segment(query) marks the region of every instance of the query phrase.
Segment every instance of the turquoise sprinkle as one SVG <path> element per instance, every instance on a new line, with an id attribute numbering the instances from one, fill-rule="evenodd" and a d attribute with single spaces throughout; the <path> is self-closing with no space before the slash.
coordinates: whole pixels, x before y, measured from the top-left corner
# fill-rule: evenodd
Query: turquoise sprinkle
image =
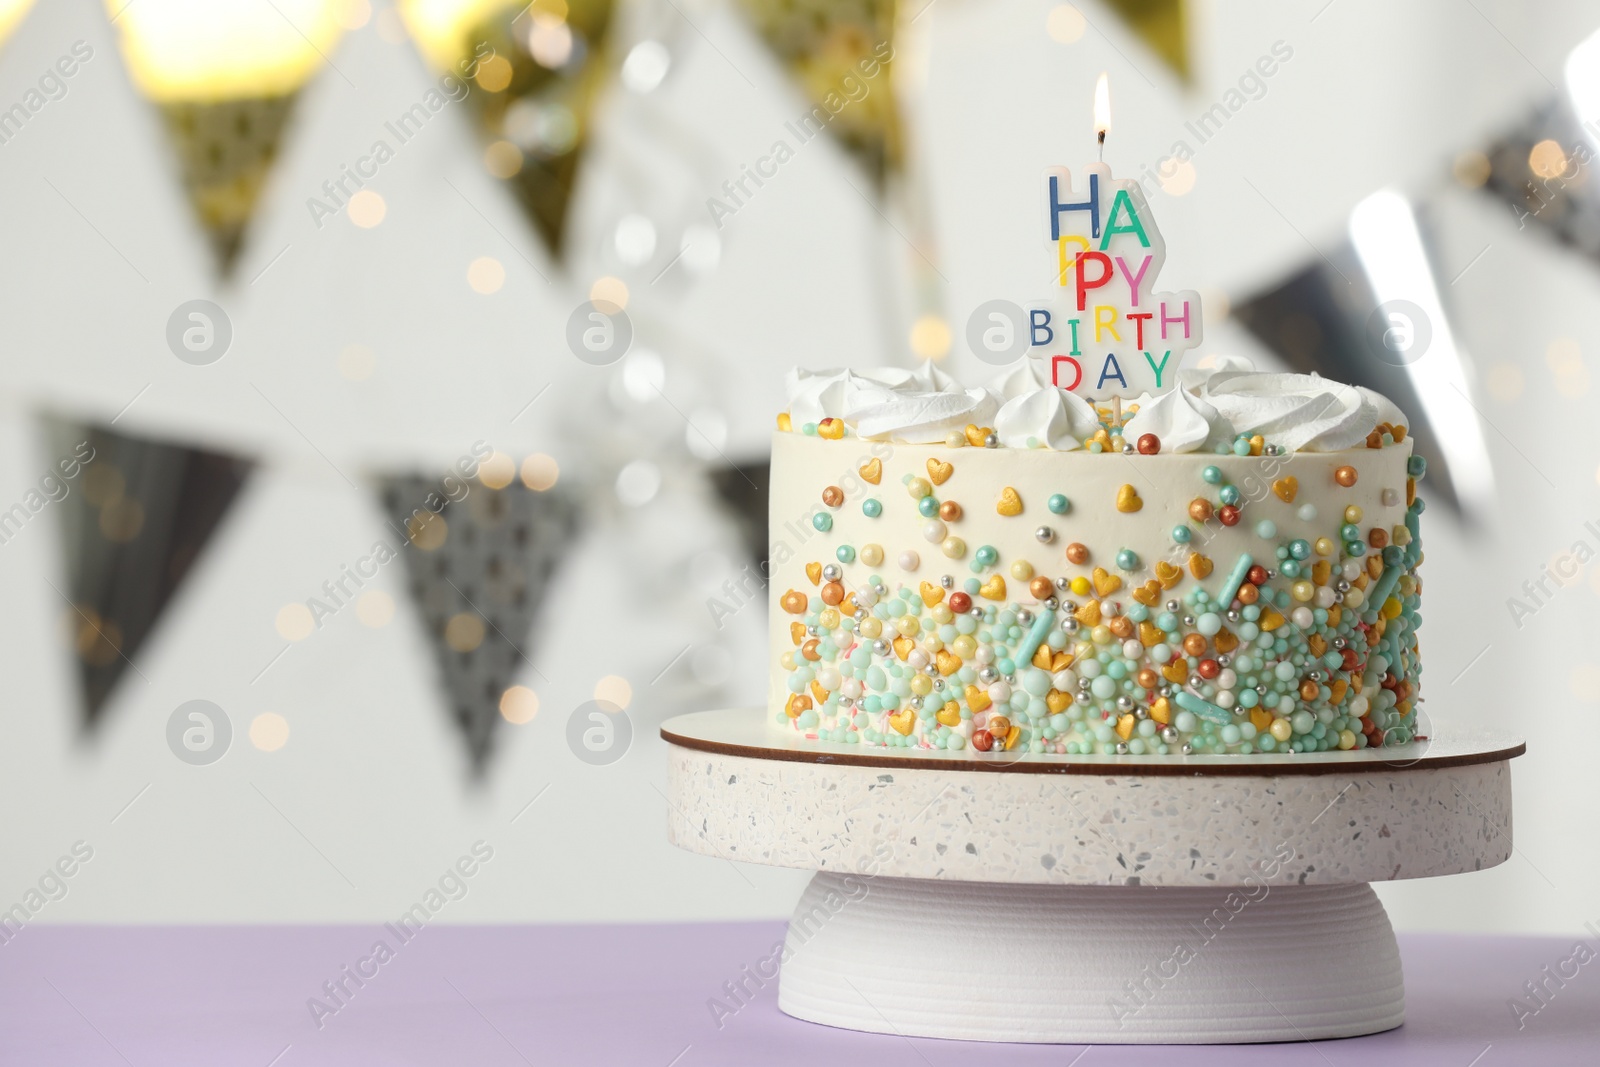
<path id="1" fill-rule="evenodd" d="M 817 431 L 817 424 L 812 422 L 808 422 L 803 425 L 802 430 L 803 434 L 814 436 Z"/>
<path id="2" fill-rule="evenodd" d="M 1241 553 L 1228 575 L 1219 592 L 1217 602 L 1225 609 L 1231 604 L 1254 562 L 1253 558 L 1247 553 Z"/>
<path id="3" fill-rule="evenodd" d="M 882 505 L 880 501 L 875 498 L 868 498 L 863 501 L 862 508 L 863 514 L 869 518 L 876 518 L 880 516 L 882 512 Z"/>
<path id="4" fill-rule="evenodd" d="M 1251 446 L 1248 440 L 1239 440 L 1234 443 L 1232 450 L 1234 455 L 1243 457 L 1250 455 Z"/>
<path id="5" fill-rule="evenodd" d="M 1173 541 L 1180 544 L 1186 544 L 1190 542 L 1192 537 L 1192 531 L 1187 525 L 1178 525 L 1173 528 L 1171 535 Z"/>
<path id="6" fill-rule="evenodd" d="M 1219 491 L 1219 499 L 1222 504 L 1227 505 L 1237 505 L 1242 497 L 1238 487 L 1230 484 L 1222 487 Z"/>
<path id="7" fill-rule="evenodd" d="M 1117 553 L 1116 560 L 1117 566 L 1124 571 L 1133 571 L 1138 569 L 1140 565 L 1139 556 L 1131 550 L 1124 548 Z"/>
<path id="8" fill-rule="evenodd" d="M 1213 465 L 1205 467 L 1201 474 L 1202 478 L 1206 483 L 1215 485 L 1220 483 L 1223 476 L 1219 467 Z"/>
<path id="9" fill-rule="evenodd" d="M 833 523 L 833 519 L 830 513 L 824 512 L 819 512 L 813 516 L 812 522 L 814 527 L 817 531 L 826 533 L 831 530 Z"/>
<path id="10" fill-rule="evenodd" d="M 837 549 L 836 556 L 841 563 L 848 564 L 853 563 L 856 557 L 856 551 L 852 546 L 846 545 L 842 545 Z"/>
<path id="11" fill-rule="evenodd" d="M 1423 456 L 1417 455 L 1412 455 L 1407 462 L 1407 472 L 1409 476 L 1419 479 L 1425 476 L 1426 470 L 1426 460 Z"/>
<path id="12" fill-rule="evenodd" d="M 938 514 L 939 506 L 939 502 L 935 496 L 931 496 L 922 497 L 918 502 L 918 509 L 920 514 L 926 518 L 932 518 Z"/>
<path id="13" fill-rule="evenodd" d="M 1070 509 L 1070 501 L 1066 496 L 1058 493 L 1050 496 L 1047 502 L 1047 509 L 1054 514 L 1063 515 L 1067 513 Z"/>
<path id="14" fill-rule="evenodd" d="M 1029 663 L 1039 646 L 1051 632 L 1056 616 L 1055 610 L 1045 609 L 1036 618 L 1029 631 L 1017 647 L 1014 659 L 1018 662 Z"/>
<path id="15" fill-rule="evenodd" d="M 999 557 L 996 549 L 991 546 L 985 545 L 980 547 L 976 550 L 975 557 L 976 563 L 982 566 L 990 566 L 997 562 Z"/>
<path id="16" fill-rule="evenodd" d="M 1232 723 L 1232 715 L 1227 711 L 1184 690 L 1177 690 L 1172 699 L 1178 706 L 1207 721 L 1220 725 L 1228 725 Z"/>
<path id="17" fill-rule="evenodd" d="M 1275 523 L 1269 519 L 1262 519 L 1256 524 L 1255 531 L 1258 537 L 1264 540 L 1270 540 L 1276 537 L 1277 533 L 1277 528 Z"/>

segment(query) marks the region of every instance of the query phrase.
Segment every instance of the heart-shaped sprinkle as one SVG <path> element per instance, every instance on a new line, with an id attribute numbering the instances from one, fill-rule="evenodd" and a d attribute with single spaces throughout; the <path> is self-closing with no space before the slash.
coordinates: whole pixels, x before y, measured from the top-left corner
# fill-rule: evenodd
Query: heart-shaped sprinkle
<path id="1" fill-rule="evenodd" d="M 859 468 L 858 472 L 862 479 L 871 484 L 876 485 L 880 483 L 882 474 L 882 461 L 878 458 L 873 458 Z"/>
<path id="2" fill-rule="evenodd" d="M 1187 679 L 1187 663 L 1180 657 L 1161 669 L 1161 673 L 1166 680 L 1175 684 L 1181 684 Z"/>
<path id="3" fill-rule="evenodd" d="M 806 634 L 806 629 L 804 624 L 800 622 L 792 622 L 790 626 L 791 637 L 794 644 L 798 646 L 804 642 Z"/>
<path id="4" fill-rule="evenodd" d="M 1031 661 L 1034 666 L 1042 670 L 1050 670 L 1052 658 L 1049 646 L 1041 643 L 1034 653 Z"/>
<path id="5" fill-rule="evenodd" d="M 1143 585 L 1133 590 L 1132 595 L 1134 599 L 1148 607 L 1153 607 L 1159 602 L 1162 588 L 1159 582 L 1155 580 L 1150 580 Z"/>
<path id="6" fill-rule="evenodd" d="M 991 600 L 999 601 L 1005 599 L 1007 588 L 1003 576 L 997 574 L 992 576 L 989 580 L 980 586 L 979 591 L 980 595 Z"/>
<path id="7" fill-rule="evenodd" d="M 923 581 L 920 585 L 919 590 L 921 598 L 926 606 L 931 607 L 937 604 L 944 598 L 945 592 L 942 586 Z"/>
<path id="8" fill-rule="evenodd" d="M 1052 689 L 1046 693 L 1046 704 L 1051 714 L 1059 714 L 1065 711 L 1072 703 L 1072 695 L 1058 690 Z"/>
<path id="9" fill-rule="evenodd" d="M 953 471 L 953 463 L 940 461 L 936 458 L 929 458 L 926 465 L 930 480 L 936 485 L 942 485 L 950 476 Z"/>
<path id="10" fill-rule="evenodd" d="M 1056 651 L 1053 655 L 1050 667 L 1052 673 L 1059 672 L 1067 669 L 1072 666 L 1075 658 L 1072 653 L 1061 651 Z"/>
<path id="11" fill-rule="evenodd" d="M 1320 635 L 1314 633 L 1307 636 L 1307 645 L 1312 654 L 1320 658 L 1327 651 L 1327 643 L 1325 638 Z"/>
<path id="12" fill-rule="evenodd" d="M 997 513 L 1003 516 L 1012 517 L 1021 514 L 1023 510 L 1023 504 L 1020 496 L 1015 488 L 1008 486 L 1003 488 L 996 506 Z"/>
<path id="13" fill-rule="evenodd" d="M 911 638 L 904 636 L 897 636 L 892 643 L 893 650 L 898 658 L 905 661 L 915 646 L 915 642 Z"/>
<path id="14" fill-rule="evenodd" d="M 1188 559 L 1188 567 L 1191 574 L 1197 579 L 1203 579 L 1212 573 L 1213 567 L 1213 560 L 1197 552 L 1193 552 Z"/>
<path id="15" fill-rule="evenodd" d="M 915 724 L 915 712 L 909 707 L 888 715 L 889 726 L 902 735 L 910 735 Z"/>
<path id="16" fill-rule="evenodd" d="M 1158 560 L 1155 566 L 1156 577 L 1162 587 L 1169 590 L 1175 587 L 1182 580 L 1182 571 L 1167 560 Z"/>
<path id="17" fill-rule="evenodd" d="M 1259 622 L 1260 629 L 1269 632 L 1273 631 L 1283 626 L 1286 620 L 1282 614 L 1276 610 L 1268 608 L 1261 616 Z"/>
<path id="18" fill-rule="evenodd" d="M 1153 623 L 1147 621 L 1139 623 L 1139 640 L 1147 648 L 1166 641 L 1166 633 Z"/>
<path id="19" fill-rule="evenodd" d="M 784 611 L 791 614 L 802 614 L 806 611 L 808 603 L 808 597 L 804 594 L 791 589 L 780 599 L 780 604 Z"/>
<path id="20" fill-rule="evenodd" d="M 1150 705 L 1149 714 L 1151 719 L 1163 725 L 1169 724 L 1171 715 L 1170 703 L 1167 697 L 1159 697 Z"/>
<path id="21" fill-rule="evenodd" d="M 953 728 L 959 726 L 961 719 L 959 705 L 954 701 L 948 701 L 936 714 L 936 718 L 939 723 L 947 727 Z"/>
<path id="22" fill-rule="evenodd" d="M 1004 748 L 1009 751 L 1017 746 L 1022 734 L 1021 726 L 1011 725 L 1006 732 Z"/>
<path id="23" fill-rule="evenodd" d="M 817 426 L 817 436 L 824 439 L 839 440 L 844 436 L 844 422 L 840 419 L 829 417 L 820 421 Z"/>
<path id="24" fill-rule="evenodd" d="M 1123 513 L 1134 513 L 1142 509 L 1143 502 L 1134 486 L 1130 484 L 1123 484 L 1116 493 L 1115 503 L 1116 509 Z"/>
<path id="25" fill-rule="evenodd" d="M 1232 653 L 1240 644 L 1240 638 L 1227 628 L 1223 628 L 1214 635 L 1212 640 L 1218 652 L 1224 654 Z"/>
<path id="26" fill-rule="evenodd" d="M 987 435 L 984 429 L 973 424 L 968 424 L 964 429 L 964 434 L 968 444 L 974 447 L 983 447 Z"/>
<path id="27" fill-rule="evenodd" d="M 1286 503 L 1293 503 L 1296 498 L 1299 486 L 1298 479 L 1292 475 L 1273 481 L 1272 486 L 1273 493 Z"/>
<path id="28" fill-rule="evenodd" d="M 816 703 L 820 705 L 825 703 L 828 699 L 830 694 L 817 681 L 813 680 L 810 684 L 810 691 Z"/>
<path id="29" fill-rule="evenodd" d="M 1125 741 L 1130 737 L 1136 723 L 1135 716 L 1130 713 L 1124 715 L 1119 718 L 1116 726 L 1116 732 L 1121 739 Z"/>
<path id="30" fill-rule="evenodd" d="M 1092 627 L 1100 624 L 1102 617 L 1102 610 L 1098 600 L 1091 600 L 1083 604 L 1074 615 L 1078 622 L 1083 625 Z"/>
<path id="31" fill-rule="evenodd" d="M 961 658 L 950 651 L 941 649 L 936 654 L 935 661 L 937 669 L 942 676 L 949 676 L 961 668 L 962 664 Z"/>
<path id="32" fill-rule="evenodd" d="M 976 686 L 970 684 L 965 687 L 965 695 L 968 708 L 976 714 L 986 710 L 991 706 L 992 702 L 987 693 Z"/>
<path id="33" fill-rule="evenodd" d="M 815 561 L 805 564 L 805 572 L 813 585 L 819 585 L 821 578 L 821 574 L 822 568 L 820 563 Z"/>
<path id="34" fill-rule="evenodd" d="M 1092 581 L 1096 595 L 1103 598 L 1108 596 L 1122 588 L 1123 584 L 1121 577 L 1111 574 L 1103 568 L 1097 566 L 1092 573 Z"/>

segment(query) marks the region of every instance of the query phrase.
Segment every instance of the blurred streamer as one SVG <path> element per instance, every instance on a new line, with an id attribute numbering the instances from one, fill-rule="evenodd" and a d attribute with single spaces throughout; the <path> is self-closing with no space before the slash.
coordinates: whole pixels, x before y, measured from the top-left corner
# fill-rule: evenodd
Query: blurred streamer
<path id="1" fill-rule="evenodd" d="M 508 715 L 508 692 L 527 671 L 542 679 L 533 657 L 536 624 L 557 566 L 571 554 L 579 517 L 576 495 L 555 481 L 555 472 L 525 463 L 523 479 L 517 481 L 509 457 L 497 456 L 483 464 L 476 481 L 405 476 L 386 480 L 381 496 L 395 528 L 407 541 L 403 550 L 411 594 L 436 655 L 441 682 L 453 718 L 466 743 L 475 774 L 485 773 L 499 720 Z"/>
<path id="2" fill-rule="evenodd" d="M 134 84 L 157 106 L 175 150 L 185 191 L 211 244 L 219 271 L 226 276 L 237 258 L 252 213 L 276 156 L 298 92 L 323 66 L 350 14 L 343 0 L 137 0 L 105 0 L 118 31 L 123 55 Z"/>
<path id="3" fill-rule="evenodd" d="M 62 608 L 81 683 L 84 727 L 90 731 L 98 725 L 108 700 L 127 668 L 135 666 L 143 643 L 157 625 L 164 610 L 223 519 L 252 468 L 250 461 L 193 447 L 142 439 L 101 427 L 62 422 L 49 425 L 50 456 L 75 459 L 80 467 L 72 477 L 58 459 L 56 473 L 66 492 L 57 506 L 70 603 Z"/>
<path id="4" fill-rule="evenodd" d="M 1105 0 L 1106 4 L 1122 18 L 1133 32 L 1180 78 L 1187 82 L 1191 73 L 1189 55 L 1188 26 L 1185 0 Z"/>

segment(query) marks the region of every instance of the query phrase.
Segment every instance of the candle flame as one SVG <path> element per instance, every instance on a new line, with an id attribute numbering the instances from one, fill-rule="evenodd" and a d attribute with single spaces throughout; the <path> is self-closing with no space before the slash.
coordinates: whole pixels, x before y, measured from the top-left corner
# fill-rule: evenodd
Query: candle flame
<path id="1" fill-rule="evenodd" d="M 1103 141 L 1105 135 L 1111 127 L 1108 75 L 1102 71 L 1097 80 L 1094 99 L 1094 118 L 1095 130 L 1098 138 Z"/>

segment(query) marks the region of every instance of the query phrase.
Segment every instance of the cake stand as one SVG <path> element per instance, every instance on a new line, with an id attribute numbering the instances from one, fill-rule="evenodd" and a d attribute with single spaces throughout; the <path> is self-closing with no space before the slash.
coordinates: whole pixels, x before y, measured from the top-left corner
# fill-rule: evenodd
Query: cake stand
<path id="1" fill-rule="evenodd" d="M 1393 930 L 1369 882 L 1464 873 L 1503 863 L 1512 852 L 1509 760 L 1525 751 L 1520 739 L 1479 735 L 1353 753 L 1244 757 L 1027 756 L 949 752 L 890 755 L 852 745 L 810 742 L 768 728 L 766 711 L 750 708 L 679 715 L 661 726 L 669 748 L 669 835 L 680 848 L 719 858 L 817 871 L 794 911 L 783 950 L 778 1005 L 790 1016 L 850 1029 L 905 1035 L 996 1041 L 1083 1043 L 1210 1043 L 1324 1039 L 1396 1028 L 1404 1019 L 1403 978 Z M 762 980 L 748 974 L 735 983 L 752 995 Z"/>

